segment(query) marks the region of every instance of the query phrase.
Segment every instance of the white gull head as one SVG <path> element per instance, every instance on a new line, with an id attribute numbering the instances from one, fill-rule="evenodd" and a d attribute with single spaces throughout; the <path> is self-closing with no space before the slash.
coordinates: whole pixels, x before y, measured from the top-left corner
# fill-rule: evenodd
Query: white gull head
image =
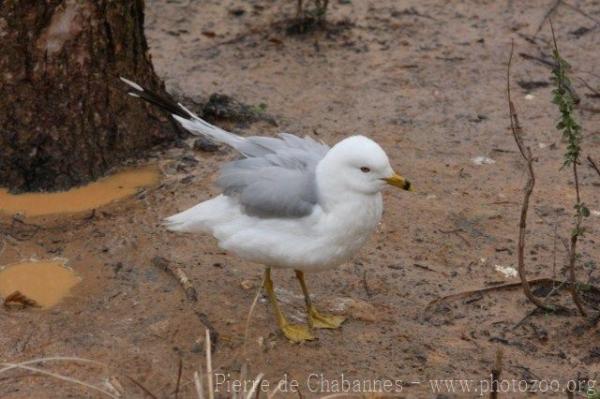
<path id="1" fill-rule="evenodd" d="M 384 150 L 375 141 L 363 136 L 352 136 L 341 141 L 331 148 L 317 166 L 316 171 L 316 176 L 319 193 L 328 202 L 337 202 L 332 197 L 336 197 L 342 200 L 347 200 L 349 196 L 372 196 L 378 194 L 388 183 L 409 190 L 411 184 L 405 179 L 395 173 Z"/>

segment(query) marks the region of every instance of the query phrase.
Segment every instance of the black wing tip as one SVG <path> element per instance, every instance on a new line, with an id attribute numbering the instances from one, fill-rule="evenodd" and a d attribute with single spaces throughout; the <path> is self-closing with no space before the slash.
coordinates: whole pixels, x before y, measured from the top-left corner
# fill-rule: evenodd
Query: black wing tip
<path id="1" fill-rule="evenodd" d="M 163 97 L 143 87 L 137 83 L 122 76 L 118 78 L 129 87 L 127 94 L 133 97 L 140 98 L 160 108 L 173 115 L 176 115 L 188 119 L 190 115 L 179 104 L 169 99 Z"/>

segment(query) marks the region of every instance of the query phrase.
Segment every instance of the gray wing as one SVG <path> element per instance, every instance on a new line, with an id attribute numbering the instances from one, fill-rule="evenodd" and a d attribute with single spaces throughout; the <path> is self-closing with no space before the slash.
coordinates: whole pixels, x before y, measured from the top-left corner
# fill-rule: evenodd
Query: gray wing
<path id="1" fill-rule="evenodd" d="M 202 135 L 231 146 L 241 153 L 245 158 L 225 164 L 217 183 L 227 196 L 236 196 L 248 214 L 264 217 L 302 217 L 311 213 L 318 200 L 315 176 L 316 165 L 325 155 L 330 148 L 326 145 L 318 142 L 309 137 L 301 138 L 291 134 L 281 133 L 278 138 L 266 137 L 241 137 L 226 131 L 203 120 L 180 104 L 160 96 L 121 76 L 121 80 L 129 86 L 129 94 L 143 99 L 166 110 L 185 128 L 193 134 Z"/>
<path id="2" fill-rule="evenodd" d="M 317 142 L 309 137 L 301 138 L 288 133 L 280 133 L 278 138 L 256 136 L 245 138 L 233 134 L 208 123 L 192 113 L 180 104 L 178 105 L 189 114 L 188 118 L 172 115 L 185 128 L 193 133 L 207 136 L 215 140 L 229 145 L 241 153 L 245 158 L 231 162 L 222 167 L 220 176 L 217 182 L 227 196 L 236 196 L 247 214 L 263 217 L 301 217 L 310 214 L 318 199 L 315 175 L 316 166 L 329 150 L 329 146 Z"/>
<path id="3" fill-rule="evenodd" d="M 262 217 L 301 217 L 310 214 L 318 201 L 315 173 L 316 166 L 329 150 L 329 146 L 317 142 L 309 137 L 302 138 L 282 132 L 278 138 L 262 137 L 250 137 L 244 140 L 243 144 L 236 147 L 246 158 L 230 162 L 222 167 L 217 183 L 223 190 L 225 195 L 237 197 L 247 214 Z"/>

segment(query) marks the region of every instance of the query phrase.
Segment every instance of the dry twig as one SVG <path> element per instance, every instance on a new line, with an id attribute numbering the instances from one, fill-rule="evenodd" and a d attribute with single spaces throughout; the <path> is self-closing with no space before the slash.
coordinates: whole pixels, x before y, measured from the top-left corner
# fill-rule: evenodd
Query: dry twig
<path id="1" fill-rule="evenodd" d="M 522 282 L 516 282 L 514 283 L 509 283 L 488 287 L 472 290 L 462 292 L 454 294 L 447 295 L 436 299 L 431 301 L 425 308 L 426 311 L 435 305 L 450 299 L 457 299 L 469 297 L 473 295 L 478 294 L 485 293 L 493 291 L 505 290 L 517 288 L 522 286 Z M 528 280 L 527 282 L 528 286 L 540 284 L 560 284 L 564 282 L 550 278 L 537 278 L 539 279 Z"/>
<path id="2" fill-rule="evenodd" d="M 96 361 L 74 357 L 65 357 L 58 356 L 54 357 L 39 358 L 31 360 L 15 363 L 8 362 L 0 363 L 0 374 L 13 370 L 26 370 L 31 372 L 60 380 L 88 388 L 109 397 L 113 399 L 119 399 L 119 397 L 94 385 L 78 379 L 50 371 L 37 367 L 31 366 L 32 364 L 54 362 L 63 362 L 65 361 L 79 363 L 86 363 L 106 367 L 104 364 Z"/>
<path id="3" fill-rule="evenodd" d="M 533 37 L 535 38 L 538 35 L 545 23 L 552 15 L 558 8 L 561 4 L 563 0 L 555 0 L 555 1 L 545 14 L 544 17 L 538 26 L 538 27 Z"/>
<path id="4" fill-rule="evenodd" d="M 164 258 L 159 256 L 155 256 L 152 260 L 153 265 L 167 272 L 173 276 L 177 280 L 184 290 L 186 295 L 187 299 L 193 302 L 197 302 L 198 298 L 197 293 L 184 271 L 177 265 L 170 262 Z"/>
<path id="5" fill-rule="evenodd" d="M 196 289 L 193 286 L 191 282 L 183 270 L 175 264 L 173 264 L 164 258 L 156 255 L 152 260 L 153 265 L 165 271 L 175 278 L 182 287 L 184 289 L 187 299 L 195 305 L 198 303 L 198 297 Z M 194 312 L 204 326 L 210 333 L 212 340 L 212 350 L 215 350 L 218 340 L 218 333 L 206 315 L 198 309 L 194 308 Z"/>
<path id="6" fill-rule="evenodd" d="M 600 169 L 593 159 L 592 160 L 591 156 L 588 156 L 587 159 L 590 165 L 598 174 L 600 177 Z"/>
<path id="7" fill-rule="evenodd" d="M 595 24 L 594 28 L 600 26 L 600 20 L 599 20 L 581 9 L 580 8 L 562 0 L 555 0 L 555 1 L 545 14 L 536 31 L 534 35 L 534 39 L 538 35 L 547 20 L 551 20 L 552 14 L 554 14 L 558 7 L 562 5 L 572 10 L 586 18 L 594 22 Z"/>
<path id="8" fill-rule="evenodd" d="M 258 288 L 250 308 L 247 316 L 245 328 L 244 333 L 244 340 L 242 353 L 245 358 L 247 351 L 247 346 L 249 334 L 249 330 L 252 317 L 255 308 L 261 295 L 264 284 L 264 279 Z"/>
<path id="9" fill-rule="evenodd" d="M 181 382 L 182 373 L 183 369 L 183 361 L 181 357 L 179 360 L 178 372 L 176 384 L 175 393 L 175 399 L 178 399 L 179 395 L 180 386 Z"/>
<path id="10" fill-rule="evenodd" d="M 535 314 L 539 309 L 540 308 L 536 307 L 529 312 L 517 323 L 515 325 L 512 330 L 515 330 L 523 324 L 527 319 Z M 558 285 L 554 285 L 551 291 L 543 298 L 543 302 L 544 302 L 558 291 L 562 289 L 564 286 L 568 284 L 568 282 L 560 282 L 562 283 Z M 559 306 L 557 307 L 555 307 L 555 311 L 561 310 L 565 308 Z"/>
<path id="11" fill-rule="evenodd" d="M 135 385 L 139 388 L 149 397 L 153 399 L 158 399 L 156 395 L 155 395 L 142 384 L 131 376 L 127 375 L 126 377 Z"/>
<path id="12" fill-rule="evenodd" d="M 498 385 L 500 378 L 502 370 L 502 364 L 503 352 L 501 348 L 498 348 L 496 352 L 496 357 L 494 366 L 491 372 L 492 380 L 492 385 L 490 395 L 490 399 L 498 399 Z"/>
<path id="13" fill-rule="evenodd" d="M 526 276 L 525 267 L 525 241 L 528 211 L 530 198 L 535 185 L 535 176 L 533 166 L 534 160 L 530 148 L 525 146 L 522 139 L 522 129 L 519 122 L 518 116 L 511 98 L 510 79 L 510 71 L 514 48 L 514 42 L 512 42 L 507 69 L 507 92 L 509 108 L 509 113 L 511 130 L 515 141 L 520 152 L 527 165 L 528 175 L 528 180 L 524 190 L 525 192 L 522 204 L 519 228 L 518 255 L 518 272 L 525 295 L 530 301 L 538 307 L 548 311 L 552 311 L 554 307 L 547 305 L 532 294 L 530 286 Z"/>

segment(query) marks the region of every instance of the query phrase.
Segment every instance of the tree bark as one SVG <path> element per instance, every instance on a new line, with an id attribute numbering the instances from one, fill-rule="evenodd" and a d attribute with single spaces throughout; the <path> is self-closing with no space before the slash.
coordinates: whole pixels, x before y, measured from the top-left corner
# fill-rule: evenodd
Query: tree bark
<path id="1" fill-rule="evenodd" d="M 16 191 L 63 190 L 100 177 L 110 168 L 128 158 L 142 155 L 144 150 L 174 138 L 176 133 L 165 116 L 148 106 L 125 95 L 119 76 L 125 76 L 165 96 L 164 87 L 154 72 L 144 34 L 144 0 L 0 0 L 0 148 L 0 185 Z"/>

